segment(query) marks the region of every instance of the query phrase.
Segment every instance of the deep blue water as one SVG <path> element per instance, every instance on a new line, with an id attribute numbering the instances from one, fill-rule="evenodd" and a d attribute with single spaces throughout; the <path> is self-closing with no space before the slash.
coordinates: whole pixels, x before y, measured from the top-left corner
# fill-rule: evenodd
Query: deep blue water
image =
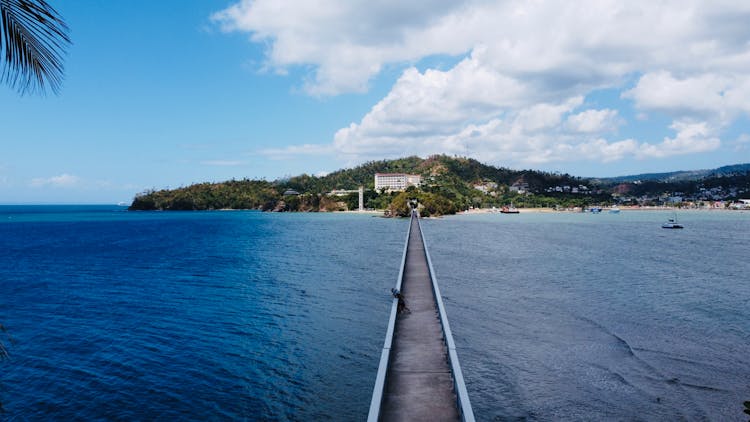
<path id="1" fill-rule="evenodd" d="M 367 412 L 390 307 L 389 289 L 394 285 L 408 222 L 347 214 L 276 214 L 252 212 L 126 212 L 114 206 L 0 207 L 0 321 L 11 335 L 10 359 L 0 363 L 1 420 L 363 420 Z M 747 241 L 750 237 L 750 213 L 708 212 L 679 213 L 686 230 L 671 231 L 658 228 L 668 213 L 623 211 L 620 215 L 541 214 L 457 216 L 423 222 L 475 413 L 479 420 L 742 420 L 742 400 L 750 400 L 750 276 Z"/>
<path id="2" fill-rule="evenodd" d="M 8 420 L 248 420 L 271 419 L 318 420 L 324 419 L 359 420 L 366 416 L 391 302 L 388 291 L 395 284 L 406 222 L 352 215 L 268 214 L 252 212 L 174 213 L 130 213 L 110 207 L 0 207 L 0 319 L 13 339 L 10 359 L 1 363 L 0 394 Z"/>

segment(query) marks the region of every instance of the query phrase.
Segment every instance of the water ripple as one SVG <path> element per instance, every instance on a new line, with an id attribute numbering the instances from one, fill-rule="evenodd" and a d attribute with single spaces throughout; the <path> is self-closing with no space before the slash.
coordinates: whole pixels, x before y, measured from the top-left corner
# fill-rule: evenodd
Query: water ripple
<path id="1" fill-rule="evenodd" d="M 0 376 L 5 420 L 360 420 L 366 414 L 386 325 L 388 308 L 387 293 L 396 277 L 406 222 L 358 216 L 282 215 L 240 212 L 236 213 L 124 213 L 111 218 L 86 214 L 38 215 L 0 225 L 0 289 L 0 318 L 17 340 Z M 363 248 L 384 260 L 373 266 Z M 342 242 L 354 233 L 368 233 L 358 241 Z"/>

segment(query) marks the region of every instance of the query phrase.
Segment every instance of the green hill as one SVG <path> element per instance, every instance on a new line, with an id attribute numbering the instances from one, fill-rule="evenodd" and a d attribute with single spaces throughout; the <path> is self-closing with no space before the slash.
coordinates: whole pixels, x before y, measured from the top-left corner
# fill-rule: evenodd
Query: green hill
<path id="1" fill-rule="evenodd" d="M 329 195 L 332 190 L 356 190 L 360 185 L 365 187 L 365 208 L 387 210 L 395 214 L 405 213 L 407 198 L 417 198 L 424 207 L 423 215 L 449 214 L 474 207 L 500 207 L 512 202 L 519 207 L 583 207 L 594 204 L 605 205 L 629 198 L 630 203 L 639 203 L 637 197 L 689 196 L 699 200 L 735 198 L 750 192 L 750 164 L 728 166 L 713 170 L 653 174 L 604 179 L 586 179 L 565 174 L 526 170 L 515 170 L 483 164 L 474 159 L 437 155 L 426 158 L 410 157 L 392 160 L 371 161 L 350 169 L 342 169 L 320 177 L 305 174 L 271 182 L 259 180 L 234 180 L 218 183 L 203 183 L 177 189 L 153 190 L 136 195 L 130 210 L 182 210 L 257 209 L 267 211 L 330 211 L 356 209 L 358 205 L 358 194 Z M 374 192 L 374 173 L 401 173 L 418 174 L 423 178 L 419 189 L 412 188 L 406 193 Z"/>
<path id="2" fill-rule="evenodd" d="M 647 173 L 607 178 L 595 178 L 591 179 L 606 184 L 640 181 L 671 182 L 683 182 L 696 181 L 709 178 L 728 176 L 734 176 L 746 174 L 750 169 L 750 163 L 739 164 L 720 167 L 715 169 L 687 170 L 663 173 Z"/>
<path id="3" fill-rule="evenodd" d="M 201 210 L 224 209 L 254 209 L 284 211 L 324 211 L 356 208 L 358 199 L 356 193 L 340 197 L 326 195 L 334 189 L 355 190 L 364 185 L 366 208 L 385 209 L 390 207 L 398 193 L 374 192 L 374 174 L 396 172 L 422 175 L 423 183 L 419 191 L 410 195 L 422 195 L 423 202 L 437 204 L 432 211 L 438 214 L 451 213 L 471 207 L 502 206 L 513 200 L 517 206 L 551 206 L 553 201 L 544 201 L 542 197 L 532 198 L 511 192 L 510 186 L 517 184 L 530 192 L 540 192 L 548 186 L 588 184 L 585 180 L 568 175 L 555 174 L 529 170 L 514 170 L 486 165 L 473 159 L 438 155 L 425 159 L 414 157 L 391 160 L 372 161 L 353 168 L 339 170 L 320 177 L 305 174 L 272 182 L 252 180 L 230 181 L 219 183 L 203 183 L 170 190 L 154 190 L 138 194 L 130 207 L 131 210 Z M 300 195 L 284 195 L 288 190 L 296 191 Z M 478 190 L 474 186 L 482 186 L 485 192 Z"/>
<path id="4" fill-rule="evenodd" d="M 276 186 L 271 182 L 250 180 L 232 181 L 219 183 L 203 183 L 181 188 L 169 190 L 148 191 L 137 195 L 129 208 L 131 210 L 201 210 L 224 209 L 273 209 L 280 194 Z"/>

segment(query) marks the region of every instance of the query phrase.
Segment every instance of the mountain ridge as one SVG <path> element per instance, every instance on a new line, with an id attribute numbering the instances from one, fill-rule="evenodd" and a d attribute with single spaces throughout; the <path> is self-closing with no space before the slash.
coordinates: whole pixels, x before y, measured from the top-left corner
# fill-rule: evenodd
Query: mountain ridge
<path id="1" fill-rule="evenodd" d="M 728 165 L 712 169 L 686 170 L 680 170 L 671 172 L 653 173 L 645 173 L 611 177 L 587 177 L 587 179 L 613 183 L 630 182 L 638 180 L 661 181 L 665 182 L 698 180 L 703 178 L 712 177 L 718 177 L 738 174 L 750 171 L 750 163 Z"/>

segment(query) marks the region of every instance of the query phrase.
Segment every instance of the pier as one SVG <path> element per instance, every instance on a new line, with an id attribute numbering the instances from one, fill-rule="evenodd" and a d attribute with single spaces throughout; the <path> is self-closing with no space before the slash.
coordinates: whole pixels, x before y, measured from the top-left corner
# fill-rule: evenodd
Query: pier
<path id="1" fill-rule="evenodd" d="M 409 311 L 398 313 L 398 300 L 394 298 L 367 421 L 475 421 L 468 396 L 447 317 L 417 214 L 413 211 L 406 239 L 396 288 L 404 297 Z"/>

